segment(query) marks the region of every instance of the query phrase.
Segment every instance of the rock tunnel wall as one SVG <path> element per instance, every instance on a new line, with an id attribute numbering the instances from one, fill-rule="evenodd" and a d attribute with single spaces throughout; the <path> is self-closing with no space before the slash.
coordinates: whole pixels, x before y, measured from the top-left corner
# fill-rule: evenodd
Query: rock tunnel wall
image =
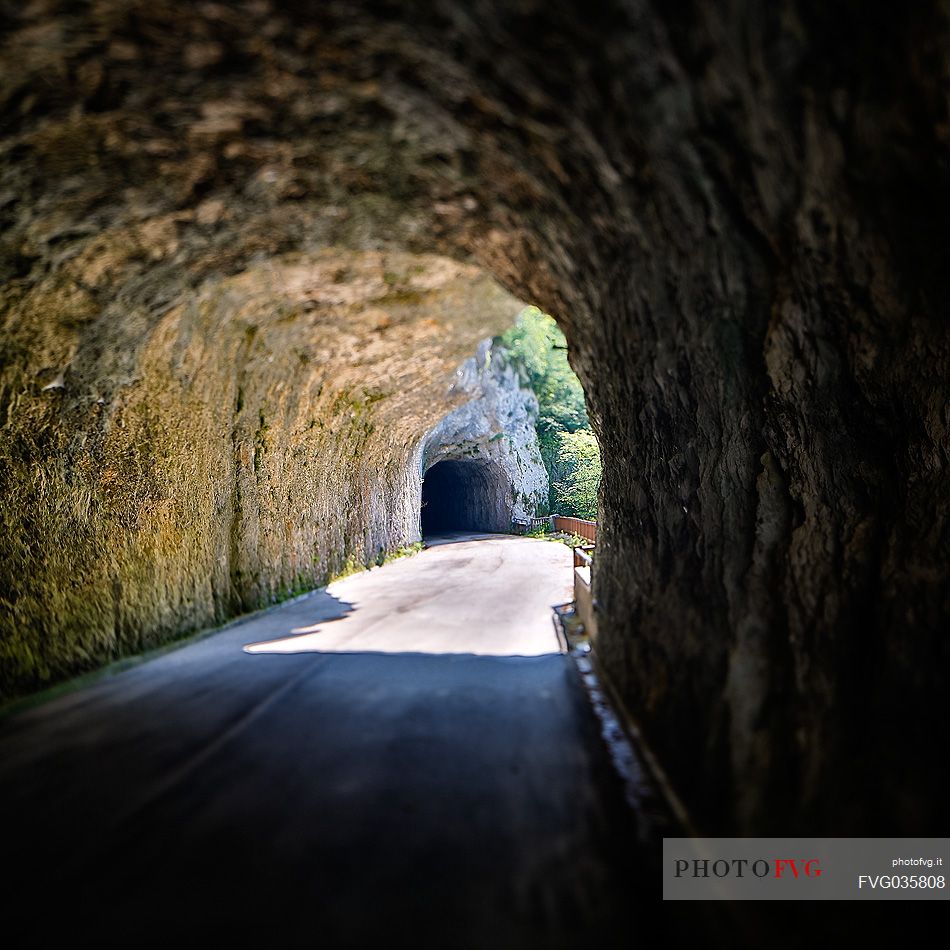
<path id="1" fill-rule="evenodd" d="M 107 0 L 82 8 L 50 1 L 9 7 L 0 80 L 5 367 L 0 397 L 5 443 L 21 468 L 7 466 L 3 503 L 23 510 L 15 538 L 33 565 L 64 543 L 80 589 L 91 576 L 79 554 L 110 538 L 86 512 L 115 493 L 104 466 L 86 484 L 76 448 L 89 423 L 45 403 L 65 362 L 97 386 L 126 345 L 207 280 L 238 273 L 282 254 L 337 245 L 360 249 L 406 248 L 475 258 L 516 293 L 560 317 L 603 451 L 600 542 L 594 582 L 601 613 L 599 656 L 690 805 L 712 830 L 844 832 L 931 831 L 942 814 L 946 764 L 933 758 L 947 658 L 950 575 L 948 248 L 947 17 L 937 3 L 841 2 L 567 2 L 202 4 Z M 141 473 L 114 519 L 116 531 L 135 530 L 153 461 L 132 456 Z M 120 616 L 135 592 L 104 582 L 98 610 Z M 201 467 L 181 470 L 183 492 L 201 482 Z M 45 488 L 53 479 L 85 486 L 73 495 Z M 74 525 L 69 536 L 41 521 L 46 516 Z M 145 523 L 151 546 L 167 543 L 155 524 Z M 56 620 L 44 635 L 79 637 Z"/>
<path id="2" fill-rule="evenodd" d="M 448 408 L 474 397 L 457 383 L 481 337 L 510 325 L 521 306 L 475 268 L 441 258 L 330 249 L 311 255 L 284 256 L 150 309 L 147 302 L 87 313 L 82 323 L 49 319 L 59 291 L 41 283 L 8 314 L 4 378 L 7 416 L 0 460 L 3 536 L 2 687 L 7 696 L 323 583 L 342 569 L 369 563 L 419 538 L 419 456 L 426 437 Z M 101 242 L 70 270 L 79 281 L 92 281 L 94 272 L 121 274 L 123 247 Z"/>

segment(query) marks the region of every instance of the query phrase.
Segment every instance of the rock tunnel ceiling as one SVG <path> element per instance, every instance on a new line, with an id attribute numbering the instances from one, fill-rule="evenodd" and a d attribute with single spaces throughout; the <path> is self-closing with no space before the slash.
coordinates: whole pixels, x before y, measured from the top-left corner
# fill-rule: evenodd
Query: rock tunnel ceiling
<path id="1" fill-rule="evenodd" d="M 554 313 L 565 331 L 602 447 L 601 529 L 594 583 L 601 613 L 600 659 L 693 809 L 717 828 L 768 830 L 779 814 L 812 831 L 867 831 L 876 814 L 896 829 L 925 829 L 939 798 L 923 726 L 938 711 L 949 612 L 946 15 L 934 3 L 4 3 L 1 80 L 3 688 L 9 695 L 141 647 L 307 582 L 349 558 L 371 558 L 416 515 L 395 499 L 410 452 L 398 420 L 364 379 L 390 359 L 396 388 L 431 382 L 499 328 L 497 311 L 473 313 L 435 300 L 452 281 L 387 254 L 444 254 Z M 372 293 L 351 292 L 362 254 L 376 255 Z M 428 432 L 437 419 L 405 412 L 408 427 Z M 339 334 L 315 357 L 308 333 Z M 894 710 L 890 696 L 919 696 L 920 705 Z"/>

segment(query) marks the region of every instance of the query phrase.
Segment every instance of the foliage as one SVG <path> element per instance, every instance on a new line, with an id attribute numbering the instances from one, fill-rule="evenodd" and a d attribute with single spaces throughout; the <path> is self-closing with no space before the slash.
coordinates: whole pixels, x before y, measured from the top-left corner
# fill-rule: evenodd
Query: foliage
<path id="1" fill-rule="evenodd" d="M 520 313 L 517 324 L 496 340 L 523 374 L 525 383 L 535 392 L 539 403 L 539 416 L 536 424 L 542 458 L 548 473 L 550 488 L 549 502 L 551 511 L 559 514 L 597 520 L 597 490 L 601 473 L 601 462 L 598 444 L 590 427 L 582 388 L 568 361 L 566 341 L 553 318 L 534 307 L 527 307 Z"/>
<path id="2" fill-rule="evenodd" d="M 552 493 L 559 513 L 595 520 L 597 515 L 597 494 L 602 471 L 599 447 L 595 437 L 590 429 L 585 427 L 572 432 L 563 432 L 559 434 L 560 444 L 557 457 L 559 476 L 557 481 L 552 482 Z"/>
<path id="3" fill-rule="evenodd" d="M 399 548 L 384 555 L 383 559 L 383 563 L 389 563 L 398 559 L 414 555 L 424 549 L 424 545 L 421 540 Z"/>

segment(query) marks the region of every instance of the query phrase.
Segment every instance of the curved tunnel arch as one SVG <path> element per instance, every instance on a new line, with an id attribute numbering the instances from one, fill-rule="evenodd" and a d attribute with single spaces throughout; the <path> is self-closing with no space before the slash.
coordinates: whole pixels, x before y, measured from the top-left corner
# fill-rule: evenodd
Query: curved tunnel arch
<path id="1" fill-rule="evenodd" d="M 446 459 L 435 463 L 426 471 L 422 485 L 421 527 L 423 536 L 454 531 L 504 532 L 510 530 L 510 506 L 512 487 L 509 479 L 502 467 L 487 460 L 467 459 Z"/>

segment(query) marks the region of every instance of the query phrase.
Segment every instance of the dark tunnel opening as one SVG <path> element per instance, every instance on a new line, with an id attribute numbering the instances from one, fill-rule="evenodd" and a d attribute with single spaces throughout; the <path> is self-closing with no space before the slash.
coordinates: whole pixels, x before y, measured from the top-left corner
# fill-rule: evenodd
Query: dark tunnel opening
<path id="1" fill-rule="evenodd" d="M 510 482 L 500 466 L 481 460 L 445 460 L 435 464 L 425 474 L 422 486 L 421 526 L 423 535 L 428 535 L 456 531 L 507 531 L 510 526 Z"/>

